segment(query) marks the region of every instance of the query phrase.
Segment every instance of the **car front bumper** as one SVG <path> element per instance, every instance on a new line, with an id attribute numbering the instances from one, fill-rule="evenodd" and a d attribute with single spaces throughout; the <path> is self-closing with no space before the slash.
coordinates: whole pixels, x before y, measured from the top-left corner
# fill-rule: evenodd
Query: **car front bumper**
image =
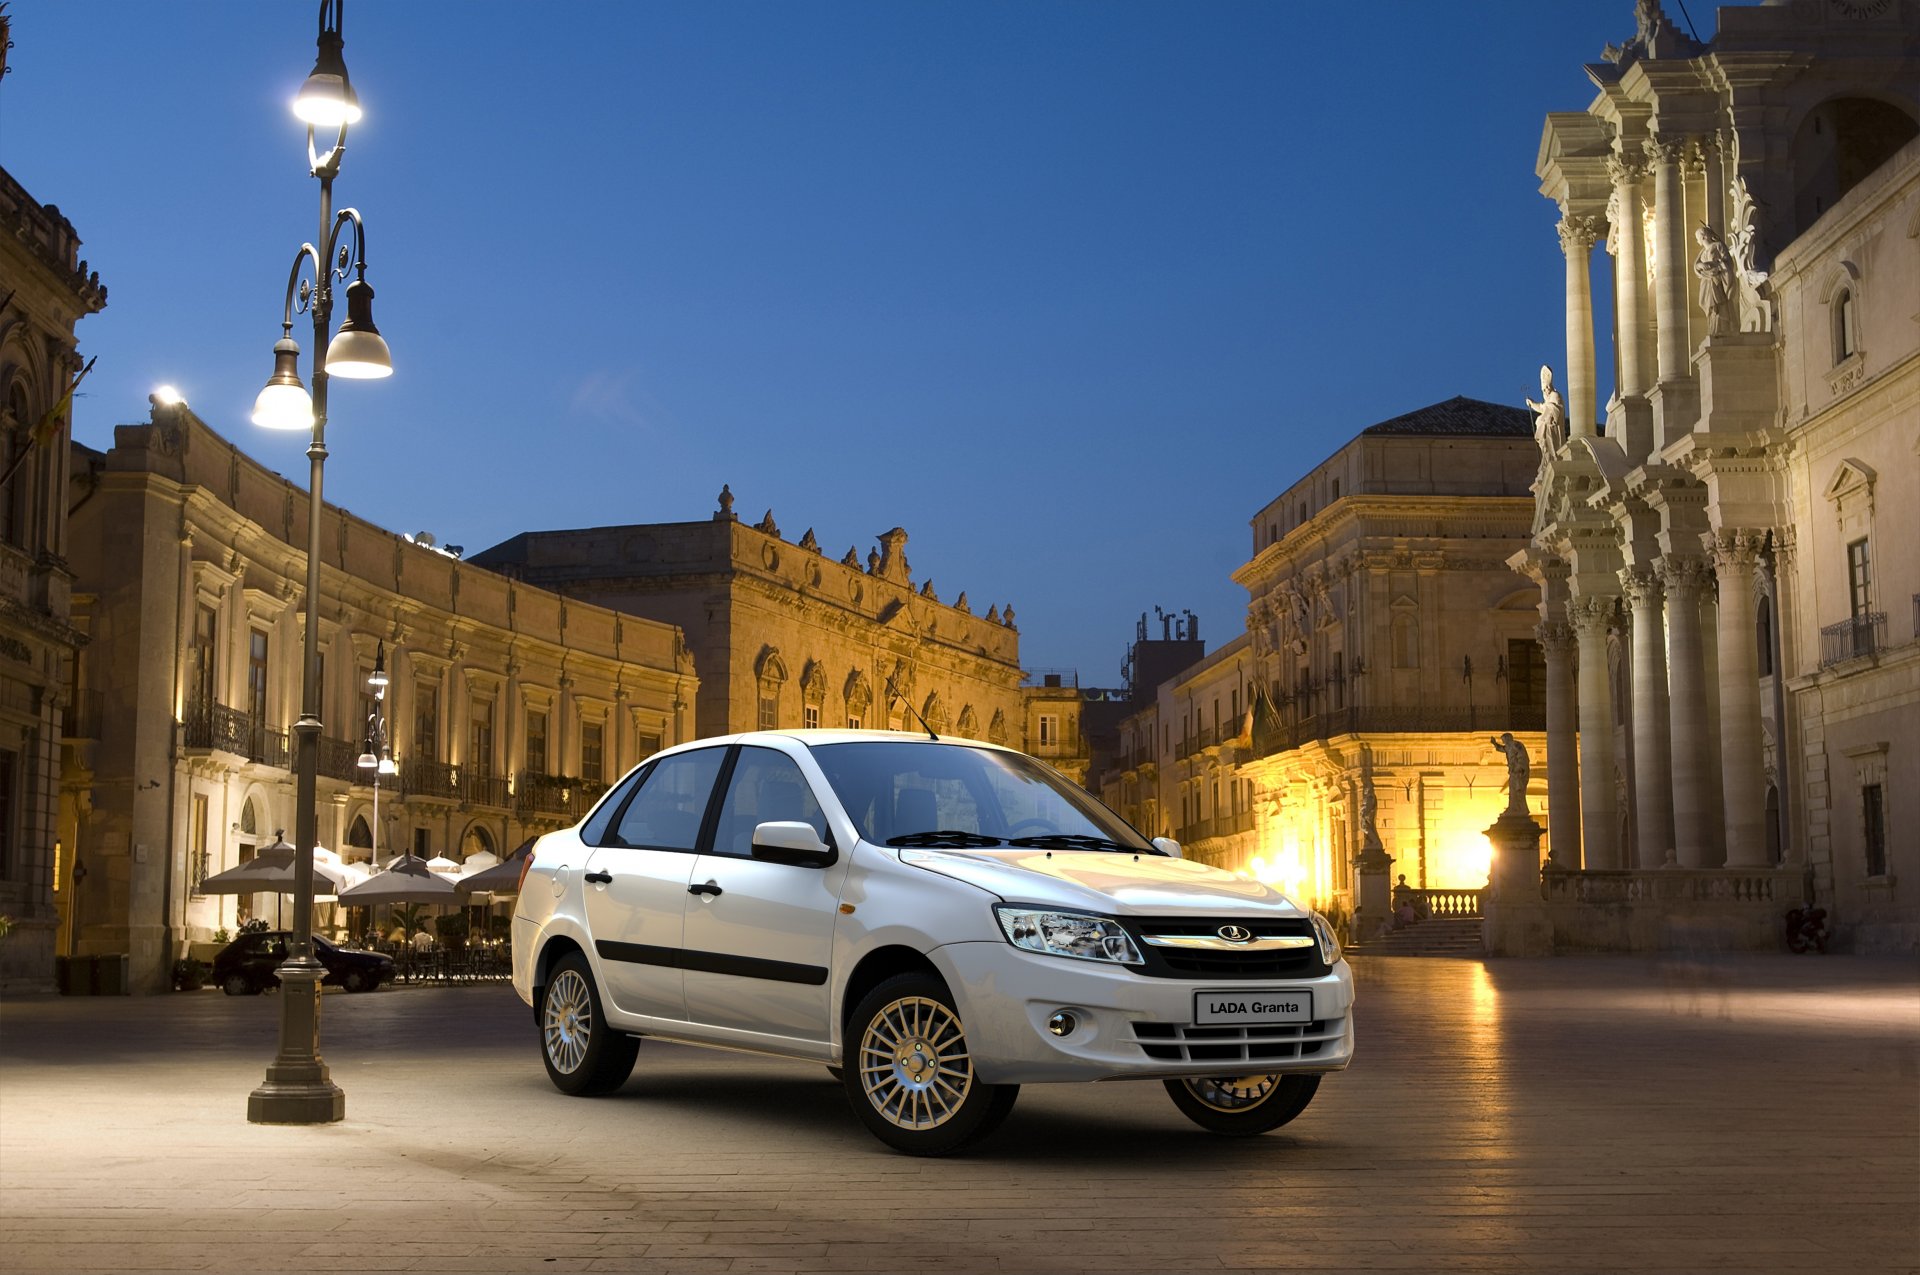
<path id="1" fill-rule="evenodd" d="M 1329 974 L 1307 979 L 1198 981 L 1147 977 L 1122 966 L 1024 952 L 1006 943 L 972 942 L 944 945 L 930 954 L 955 994 L 978 1075 L 984 1082 L 1000 1084 L 1263 1073 L 1317 1073 L 1345 1068 L 1354 1049 L 1352 973 L 1345 960 L 1336 961 Z M 1203 1027 L 1194 1024 L 1196 992 L 1242 995 L 1283 991 L 1312 993 L 1312 1021 L 1273 1026 Z M 1056 1037 L 1047 1021 L 1062 1010 L 1074 1017 L 1074 1029 Z"/>

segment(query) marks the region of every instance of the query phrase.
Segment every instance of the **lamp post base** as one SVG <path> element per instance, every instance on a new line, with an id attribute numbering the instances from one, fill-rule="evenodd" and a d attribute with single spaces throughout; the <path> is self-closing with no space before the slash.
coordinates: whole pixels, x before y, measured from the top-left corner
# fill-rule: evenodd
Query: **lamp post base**
<path id="1" fill-rule="evenodd" d="M 318 1124 L 342 1121 L 345 1108 L 344 1092 L 332 1083 L 325 1065 L 318 1055 L 320 984 L 326 971 L 316 960 L 295 958 L 278 969 L 282 998 L 280 1053 L 269 1066 L 263 1083 L 248 1095 L 248 1121 L 256 1123 L 281 1124 Z"/>

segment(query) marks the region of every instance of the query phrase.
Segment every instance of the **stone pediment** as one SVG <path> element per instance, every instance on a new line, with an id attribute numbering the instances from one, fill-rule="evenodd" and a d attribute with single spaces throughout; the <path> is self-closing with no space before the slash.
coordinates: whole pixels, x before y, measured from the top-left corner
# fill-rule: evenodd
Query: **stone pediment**
<path id="1" fill-rule="evenodd" d="M 882 627 L 904 632 L 911 630 L 911 618 L 905 601 L 896 599 L 886 604 L 876 618 L 876 623 Z"/>
<path id="2" fill-rule="evenodd" d="M 1858 459 L 1849 457 L 1841 462 L 1826 485 L 1823 494 L 1830 501 L 1838 502 L 1857 493 L 1865 494 L 1870 500 L 1873 487 L 1877 479 L 1877 471 Z"/>

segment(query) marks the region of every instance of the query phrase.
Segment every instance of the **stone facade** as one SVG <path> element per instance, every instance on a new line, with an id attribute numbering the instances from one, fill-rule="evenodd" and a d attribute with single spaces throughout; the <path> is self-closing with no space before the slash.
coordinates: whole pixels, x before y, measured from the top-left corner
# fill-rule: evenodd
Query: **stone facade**
<path id="1" fill-rule="evenodd" d="M 908 533 L 897 527 L 885 532 L 863 562 L 855 548 L 838 560 L 826 554 L 809 529 L 796 544 L 783 538 L 770 510 L 757 525 L 734 516 L 730 489 L 711 520 L 523 533 L 470 559 L 510 579 L 527 581 L 628 614 L 678 626 L 685 632 L 701 677 L 695 733 L 712 736 L 753 729 L 856 726 L 917 730 L 922 718 L 938 732 L 1022 747 L 1024 711 L 1013 608 L 990 607 L 976 615 L 964 592 L 943 603 L 930 580 L 914 582 L 905 551 Z"/>
<path id="2" fill-rule="evenodd" d="M 155 402 L 150 423 L 118 427 L 108 453 L 78 447 L 70 495 L 75 623 L 90 636 L 73 671 L 77 713 L 68 734 L 58 834 L 87 868 L 61 951 L 128 954 L 134 990 L 164 990 L 173 960 L 240 919 L 251 899 L 197 891 L 204 877 L 237 865 L 295 823 L 292 724 L 299 715 L 305 626 L 307 494 L 215 433 L 183 405 Z M 691 737 L 698 682 L 679 632 L 670 625 L 634 618 L 503 577 L 329 506 L 324 512 L 318 843 L 350 861 L 402 851 L 461 860 L 482 849 L 504 858 L 528 836 L 575 821 L 614 777 L 656 748 Z M 375 790 L 357 762 L 369 734 L 382 725 L 400 771 Z M 366 680 L 380 656 L 391 680 L 378 714 Z M 329 930 L 342 920 L 323 900 L 315 924 Z"/>
<path id="3" fill-rule="evenodd" d="M 1180 839 L 1193 857 L 1281 884 L 1339 918 L 1350 920 L 1357 904 L 1354 866 L 1365 844 L 1367 791 L 1385 850 L 1413 888 L 1471 894 L 1487 884 L 1489 854 L 1483 831 L 1505 805 L 1506 764 L 1490 737 L 1511 730 L 1537 756 L 1544 726 L 1543 664 L 1535 631 L 1537 592 L 1512 578 L 1505 558 L 1526 542 L 1531 510 L 1527 490 L 1538 462 L 1524 410 L 1458 397 L 1372 426 L 1262 509 L 1252 520 L 1252 558 L 1234 574 L 1251 595 L 1244 634 L 1159 685 L 1153 706 L 1135 715 L 1122 730 L 1126 765 L 1104 786 L 1108 800 L 1147 831 Z M 1544 810 L 1544 783 L 1529 784 L 1530 809 Z"/>
<path id="4" fill-rule="evenodd" d="M 1752 915 L 1731 928 L 1771 927 L 1805 900 L 1827 908 L 1839 942 L 1858 949 L 1914 950 L 1920 943 L 1920 893 L 1898 887 L 1920 875 L 1920 789 L 1892 782 L 1920 757 L 1920 538 L 1915 521 L 1920 369 L 1920 3 L 1831 0 L 1722 10 L 1711 46 L 1683 37 L 1652 0 L 1642 0 L 1635 36 L 1586 71 L 1600 92 L 1585 112 L 1549 114 L 1538 161 L 1542 192 L 1557 203 L 1566 257 L 1567 437 L 1544 440 L 1532 543 L 1512 564 L 1541 586 L 1547 652 L 1552 864 L 1547 899 L 1647 911 L 1632 941 L 1614 920 L 1573 909 L 1557 938 L 1563 947 L 1630 946 L 1666 932 L 1657 922 L 1680 896 L 1738 900 Z M 1615 393 L 1596 429 L 1590 253 L 1602 241 L 1613 258 Z M 1691 873 L 1687 891 L 1648 873 Z"/>
<path id="5" fill-rule="evenodd" d="M 80 239 L 56 207 L 37 202 L 4 169 L 0 169 L 0 913 L 11 920 L 0 942 L 0 991 L 52 991 L 58 916 L 71 892 L 73 842 L 56 829 L 62 724 L 85 719 L 90 706 L 70 698 L 72 666 L 82 635 L 72 626 L 66 491 L 71 390 L 84 365 L 74 342 L 78 320 L 103 308 L 107 292 L 78 255 Z M 4 15 L 0 15 L 0 46 L 6 43 Z"/>

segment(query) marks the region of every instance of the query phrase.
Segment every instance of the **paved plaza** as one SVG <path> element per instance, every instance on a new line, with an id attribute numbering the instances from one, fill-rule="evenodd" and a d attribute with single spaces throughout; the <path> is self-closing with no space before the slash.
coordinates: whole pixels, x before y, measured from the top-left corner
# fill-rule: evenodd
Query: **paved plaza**
<path id="1" fill-rule="evenodd" d="M 396 989 L 324 999 L 322 1053 L 348 1097 L 344 1124 L 303 1128 L 249 1126 L 245 1101 L 273 1051 L 279 1009 L 274 997 L 231 999 L 212 991 L 143 999 L 23 999 L 0 1004 L 0 1271 L 512 1271 L 1090 1271 L 1882 1272 L 1920 1270 L 1920 978 L 1910 962 L 1779 956 L 1691 962 L 1623 958 L 1514 961 L 1358 958 L 1360 1055 L 1292 1126 L 1255 1140 L 1222 1140 L 1187 1124 L 1156 1084 L 1027 1087 L 1003 1130 L 964 1157 L 928 1162 L 891 1154 L 858 1126 L 825 1069 L 657 1044 L 644 1045 L 634 1079 L 611 1099 L 569 1100 L 550 1088 L 537 1058 L 530 1015 L 503 985 Z"/>

